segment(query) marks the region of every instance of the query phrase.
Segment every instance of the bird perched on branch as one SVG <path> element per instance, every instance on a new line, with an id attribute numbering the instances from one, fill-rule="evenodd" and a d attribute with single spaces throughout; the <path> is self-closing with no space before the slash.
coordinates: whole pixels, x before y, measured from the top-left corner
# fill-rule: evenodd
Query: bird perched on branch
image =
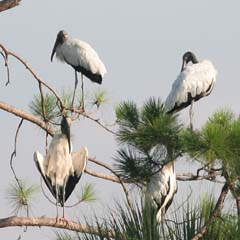
<path id="1" fill-rule="evenodd" d="M 84 109 L 84 103 L 83 80 L 83 74 L 92 81 L 101 85 L 103 76 L 107 73 L 105 66 L 99 57 L 96 51 L 87 43 L 78 39 L 70 38 L 66 32 L 62 30 L 58 34 L 52 51 L 51 58 L 51 62 L 56 51 L 56 57 L 60 60 L 70 65 L 74 68 L 75 72 L 75 84 L 72 105 L 73 106 L 75 95 L 76 88 L 78 83 L 77 72 L 81 72 L 82 88 L 82 103 Z"/>
<path id="2" fill-rule="evenodd" d="M 147 184 L 146 189 L 146 196 L 148 200 L 150 200 L 153 206 L 157 211 L 156 219 L 158 224 L 162 221 L 164 217 L 166 212 L 170 206 L 173 200 L 174 196 L 177 191 L 177 184 L 175 170 L 174 162 L 172 161 L 163 165 L 162 169 L 153 175 L 150 180 Z"/>
<path id="3" fill-rule="evenodd" d="M 56 200 L 57 216 L 58 220 L 58 203 L 63 207 L 63 219 L 65 219 L 64 205 L 67 200 L 71 194 L 82 175 L 85 169 L 88 158 L 88 151 L 86 147 L 81 148 L 78 152 L 72 153 L 72 147 L 70 137 L 70 133 L 71 119 L 68 117 L 63 117 L 61 123 L 61 134 L 55 135 L 52 140 L 49 146 L 46 156 L 44 157 L 38 152 L 34 152 L 34 160 L 37 167 L 48 188 Z"/>
<path id="4" fill-rule="evenodd" d="M 190 117 L 190 126 L 192 129 L 193 107 L 193 103 L 206 96 L 207 96 L 211 93 L 213 88 L 216 81 L 217 71 L 213 65 L 209 60 L 204 60 L 199 62 L 196 57 L 192 52 L 186 52 L 183 56 L 183 61 L 181 71 L 177 78 L 173 83 L 171 91 L 168 96 L 165 102 L 165 107 L 168 113 L 177 112 L 191 105 L 189 113 Z M 192 61 L 192 65 L 187 64 Z"/>

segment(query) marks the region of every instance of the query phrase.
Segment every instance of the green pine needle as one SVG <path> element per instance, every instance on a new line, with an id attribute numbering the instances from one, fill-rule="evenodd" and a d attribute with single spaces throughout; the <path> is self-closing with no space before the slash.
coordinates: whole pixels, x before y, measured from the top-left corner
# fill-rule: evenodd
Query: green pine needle
<path id="1" fill-rule="evenodd" d="M 96 195 L 94 191 L 94 188 L 92 184 L 87 183 L 87 185 L 86 183 L 82 190 L 82 201 L 89 201 L 87 202 L 95 201 L 96 199 Z"/>
<path id="2" fill-rule="evenodd" d="M 117 122 L 119 127 L 117 134 L 117 139 L 124 147 L 121 146 L 120 150 L 118 150 L 116 158 L 116 169 L 123 177 L 128 178 L 140 179 L 143 181 L 160 169 L 162 165 L 169 161 L 175 160 L 180 154 L 182 150 L 182 144 L 180 140 L 180 133 L 182 126 L 177 120 L 177 115 L 173 114 L 168 114 L 165 112 L 164 105 L 159 99 L 149 98 L 139 109 L 135 102 L 129 101 L 121 103 L 116 109 Z"/>
<path id="3" fill-rule="evenodd" d="M 59 113 L 57 105 L 57 101 L 56 97 L 53 94 L 47 93 L 44 96 L 44 103 L 43 107 L 45 112 L 45 116 L 48 121 L 52 121 Z M 44 116 L 42 106 L 42 99 L 40 93 L 39 95 L 35 95 L 32 101 L 30 102 L 29 107 L 32 114 L 43 119 L 44 119 Z"/>
<path id="4" fill-rule="evenodd" d="M 94 95 L 93 104 L 94 105 L 98 106 L 97 107 L 97 108 L 101 107 L 99 106 L 109 101 L 109 98 L 108 98 L 106 90 L 98 90 L 100 91 L 96 91 Z"/>
<path id="5" fill-rule="evenodd" d="M 21 212 L 24 211 L 29 212 L 27 211 L 31 208 L 32 202 L 36 194 L 39 193 L 40 188 L 36 185 L 30 185 L 25 181 L 19 181 L 19 185 L 16 181 L 13 183 L 9 184 L 5 192 L 6 194 L 6 198 L 12 210 L 12 213 L 16 215 Z"/>

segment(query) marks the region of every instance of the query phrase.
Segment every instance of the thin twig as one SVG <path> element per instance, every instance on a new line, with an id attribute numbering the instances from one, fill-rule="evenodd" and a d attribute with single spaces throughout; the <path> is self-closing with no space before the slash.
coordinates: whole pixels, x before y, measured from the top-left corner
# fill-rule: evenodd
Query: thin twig
<path id="1" fill-rule="evenodd" d="M 1 54 L 3 58 L 5 63 L 5 67 L 7 68 L 7 81 L 5 85 L 6 87 L 10 82 L 10 73 L 8 63 L 7 55 L 4 55 L 1 51 L 0 54 Z"/>
<path id="2" fill-rule="evenodd" d="M 15 136 L 14 145 L 14 149 L 11 155 L 10 162 L 10 166 L 15 179 L 18 185 L 19 189 L 24 197 L 24 204 L 25 202 L 27 216 L 29 216 L 29 207 L 27 201 L 27 200 L 24 195 L 23 192 L 23 188 L 21 183 L 17 176 L 13 166 L 13 158 L 16 157 L 17 151 L 17 139 L 19 132 L 20 129 L 24 120 L 25 119 L 21 119 L 21 120 L 17 128 Z"/>
<path id="3" fill-rule="evenodd" d="M 23 64 L 26 68 L 38 82 L 45 86 L 50 91 L 54 94 L 60 104 L 61 109 L 62 111 L 65 107 L 62 100 L 55 90 L 52 88 L 40 78 L 30 65 L 24 60 L 15 53 L 12 51 L 8 49 L 1 44 L 0 43 L 0 48 L 4 51 L 6 56 L 9 55 L 13 56 L 15 58 Z"/>
<path id="4" fill-rule="evenodd" d="M 17 128 L 15 136 L 14 145 L 14 149 L 11 155 L 10 162 L 10 166 L 15 179 L 19 187 L 20 189 L 21 187 L 21 183 L 20 185 L 19 179 L 18 179 L 13 166 L 13 158 L 16 157 L 17 151 L 17 140 L 18 134 L 24 119 L 21 119 L 21 120 Z"/>
<path id="5" fill-rule="evenodd" d="M 45 198 L 53 205 L 56 206 L 56 202 L 53 202 L 48 196 L 44 190 L 42 182 L 42 176 L 40 179 L 41 185 L 41 189 Z M 75 203 L 71 205 L 64 205 L 65 208 L 71 208 L 76 206 L 85 201 L 84 199 L 81 199 L 79 200 Z M 60 204 L 59 205 L 60 207 Z"/>
<path id="6" fill-rule="evenodd" d="M 112 168 L 111 166 L 99 161 L 94 158 L 89 158 L 88 160 L 96 164 L 105 168 L 111 172 L 118 178 L 119 182 L 121 185 L 125 194 L 129 207 L 132 208 L 133 206 L 132 201 L 131 201 L 129 192 L 121 178 Z"/>
<path id="7" fill-rule="evenodd" d="M 48 121 L 46 117 L 45 105 L 45 101 L 43 92 L 42 88 L 42 84 L 43 83 L 39 82 L 39 88 L 41 99 L 41 105 L 43 117 L 44 122 L 45 120 L 46 125 Z"/>
<path id="8" fill-rule="evenodd" d="M 42 182 L 42 177 L 40 177 L 40 184 L 41 182 L 40 186 L 41 184 L 41 189 L 45 198 L 52 204 L 55 205 L 57 204 L 51 200 L 47 195 L 44 190 Z"/>
<path id="9" fill-rule="evenodd" d="M 96 119 L 92 117 L 88 114 L 85 112 L 81 112 L 80 114 L 85 117 L 93 121 L 103 128 L 107 131 L 115 135 L 116 135 L 116 132 L 113 131 L 101 123 L 99 119 Z"/>

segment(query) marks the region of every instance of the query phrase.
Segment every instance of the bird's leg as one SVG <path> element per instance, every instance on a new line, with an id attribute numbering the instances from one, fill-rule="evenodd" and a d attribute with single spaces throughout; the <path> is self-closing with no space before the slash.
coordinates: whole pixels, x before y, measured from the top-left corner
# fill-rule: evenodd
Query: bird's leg
<path id="1" fill-rule="evenodd" d="M 56 219 L 56 223 L 58 220 L 58 189 L 57 184 L 55 188 L 56 194 L 56 214 L 57 212 Z"/>
<path id="2" fill-rule="evenodd" d="M 63 209 L 63 215 L 61 219 L 62 221 L 67 223 L 68 225 L 68 221 L 65 217 L 65 193 L 66 185 L 66 181 L 64 181 L 64 183 L 62 191 L 63 191 L 62 193 L 63 199 L 62 198 L 63 203 L 63 207 L 62 205 Z"/>
<path id="3" fill-rule="evenodd" d="M 82 101 L 81 106 L 82 104 L 82 109 L 84 112 L 84 84 L 83 75 L 81 72 L 81 82 L 82 96 Z"/>
<path id="4" fill-rule="evenodd" d="M 77 71 L 75 71 L 75 83 L 73 96 L 72 103 L 72 109 L 74 106 L 74 102 L 76 89 L 78 84 Z"/>
<path id="5" fill-rule="evenodd" d="M 194 100 L 191 101 L 190 111 L 189 109 L 190 123 L 190 129 L 193 130 L 193 119 L 194 111 L 193 110 Z"/>
<path id="6" fill-rule="evenodd" d="M 63 192 L 63 219 L 65 219 L 65 191 L 66 183 L 64 183 Z"/>

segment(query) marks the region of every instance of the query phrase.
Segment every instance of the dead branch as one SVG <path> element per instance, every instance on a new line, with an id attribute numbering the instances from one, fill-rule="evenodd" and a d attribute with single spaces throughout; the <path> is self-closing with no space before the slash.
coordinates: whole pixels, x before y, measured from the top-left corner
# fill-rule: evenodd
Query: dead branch
<path id="1" fill-rule="evenodd" d="M 105 168 L 115 175 L 118 179 L 118 180 L 121 185 L 126 197 L 129 207 L 132 208 L 132 203 L 129 192 L 127 188 L 121 178 L 113 169 L 110 165 L 104 163 L 99 161 L 94 158 L 88 158 L 88 160 L 95 163 L 96 164 Z"/>
<path id="2" fill-rule="evenodd" d="M 193 240 L 197 240 L 203 237 L 207 231 L 209 226 L 219 217 L 220 217 L 222 208 L 223 208 L 225 199 L 229 190 L 229 186 L 227 182 L 226 182 L 223 187 L 220 195 L 213 211 L 210 216 L 209 220 L 205 222 L 204 226 L 201 229 L 192 239 Z"/>
<path id="3" fill-rule="evenodd" d="M 65 107 L 62 100 L 55 90 L 42 80 L 33 69 L 29 64 L 15 53 L 7 48 L 1 44 L 0 43 L 0 47 L 4 52 L 7 59 L 8 54 L 9 55 L 10 55 L 17 59 L 17 60 L 23 64 L 26 68 L 38 82 L 40 85 L 40 83 L 46 87 L 51 92 L 54 94 L 60 104 L 61 110 L 65 109 Z"/>
<path id="4" fill-rule="evenodd" d="M 0 109 L 1 109 L 15 115 L 23 119 L 31 122 L 38 126 L 48 133 L 49 135 L 53 136 L 54 134 L 54 130 L 48 125 L 45 122 L 31 114 L 19 109 L 15 108 L 15 107 L 8 104 L 2 101 L 0 101 Z"/>
<path id="5" fill-rule="evenodd" d="M 4 0 L 0 1 L 0 12 L 13 8 L 17 6 L 18 6 L 21 1 L 22 0 Z"/>
<path id="6" fill-rule="evenodd" d="M 56 221 L 56 218 L 38 217 L 40 218 L 26 217 L 19 217 L 13 216 L 6 218 L 0 219 L 0 228 L 11 227 L 19 226 L 21 227 L 25 226 L 40 227 L 44 226 L 47 227 L 51 227 L 64 229 L 74 231 L 93 234 L 97 235 L 100 233 L 99 232 L 98 228 L 89 226 L 72 221 L 67 221 L 69 222 L 63 221 Z M 114 238 L 115 234 L 114 231 L 110 230 L 104 233 L 108 236 L 112 238 Z"/>
<path id="7" fill-rule="evenodd" d="M 5 85 L 6 87 L 10 82 L 10 73 L 8 64 L 8 60 L 7 56 L 4 55 L 3 52 L 0 52 L 0 53 L 3 58 L 5 63 L 5 67 L 7 68 L 7 81 Z"/>
<path id="8" fill-rule="evenodd" d="M 221 181 L 214 179 L 212 174 L 204 175 L 199 175 L 199 173 L 196 174 L 198 175 L 196 175 L 192 173 L 184 173 L 180 174 L 177 174 L 177 180 L 180 181 L 189 181 L 204 180 L 208 180 L 214 182 L 221 183 L 221 184 L 225 183 L 225 181 Z M 217 176 L 221 176 L 221 173 L 216 173 L 214 174 L 215 178 Z"/>
<path id="9" fill-rule="evenodd" d="M 103 128 L 107 131 L 115 135 L 116 135 L 116 133 L 101 123 L 99 119 L 95 119 L 90 116 L 90 115 L 85 113 L 85 111 L 82 111 L 80 114 L 85 117 L 93 121 Z"/>

